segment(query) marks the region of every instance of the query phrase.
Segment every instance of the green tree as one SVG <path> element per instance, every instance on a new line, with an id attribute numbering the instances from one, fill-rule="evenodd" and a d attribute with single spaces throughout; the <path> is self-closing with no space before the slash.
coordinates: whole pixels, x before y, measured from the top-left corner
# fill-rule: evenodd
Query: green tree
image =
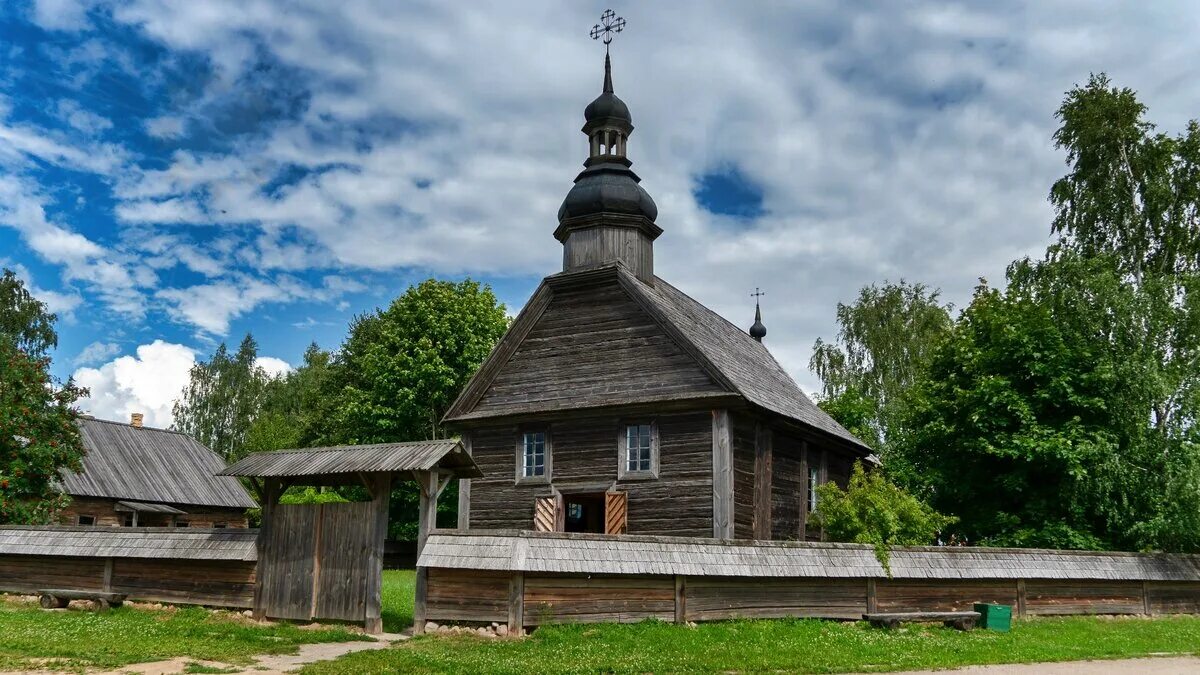
<path id="1" fill-rule="evenodd" d="M 13 271 L 5 268 L 0 276 L 0 340 L 7 340 L 29 355 L 36 357 L 45 355 L 47 351 L 57 346 L 57 335 L 54 327 L 57 317 L 48 311 L 45 305 L 31 295 Z"/>
<path id="2" fill-rule="evenodd" d="M 257 343 L 251 335 L 247 333 L 235 354 L 230 355 L 224 343 L 219 345 L 209 360 L 198 362 L 192 367 L 188 384 L 173 407 L 174 420 L 173 428 L 192 436 L 229 462 L 235 461 L 248 454 L 247 435 L 260 410 L 265 389 L 271 378 L 262 368 L 256 365 Z"/>
<path id="3" fill-rule="evenodd" d="M 932 545 L 940 531 L 955 522 L 955 518 L 941 514 L 890 481 L 879 471 L 866 472 L 861 463 L 856 462 L 846 490 L 831 482 L 817 486 L 818 506 L 816 517 L 827 536 L 834 541 L 869 544 L 874 547 L 877 558 L 890 576 L 890 547 L 908 545 Z"/>
<path id="4" fill-rule="evenodd" d="M 336 442 L 333 420 L 338 401 L 339 378 L 331 352 L 322 350 L 314 343 L 306 349 L 301 366 L 280 377 L 265 382 L 259 413 L 247 431 L 246 448 L 248 452 L 269 451 L 291 448 L 311 447 Z"/>
<path id="5" fill-rule="evenodd" d="M 489 287 L 468 279 L 457 283 L 430 279 L 410 288 L 385 310 L 356 318 L 337 358 L 331 384 L 337 391 L 331 438 L 342 443 L 368 443 L 443 438 L 448 434 L 441 424 L 442 416 L 507 328 L 507 314 Z M 408 482 L 392 493 L 391 534 L 399 538 L 415 538 L 418 498 L 416 486 Z M 440 513 L 448 520 L 457 509 L 453 485 L 439 500 Z"/>
<path id="6" fill-rule="evenodd" d="M 861 289 L 858 299 L 851 305 L 839 303 L 837 309 L 838 335 L 835 344 L 817 338 L 809 367 L 822 381 L 822 408 L 886 458 L 889 445 L 899 430 L 898 426 L 904 403 L 903 393 L 924 373 L 934 349 L 951 328 L 950 305 L 940 303 L 938 290 L 900 280 L 898 284 L 869 285 Z"/>
<path id="7" fill-rule="evenodd" d="M 58 386 L 49 373 L 50 360 L 44 353 L 57 344 L 57 336 L 53 328 L 54 315 L 46 311 L 45 305 L 31 297 L 20 281 L 7 269 L 0 281 L 0 523 L 37 524 L 49 522 L 69 499 L 56 488 L 57 478 L 62 470 L 79 470 L 84 452 L 77 425 L 76 401 L 88 393 L 70 381 Z"/>

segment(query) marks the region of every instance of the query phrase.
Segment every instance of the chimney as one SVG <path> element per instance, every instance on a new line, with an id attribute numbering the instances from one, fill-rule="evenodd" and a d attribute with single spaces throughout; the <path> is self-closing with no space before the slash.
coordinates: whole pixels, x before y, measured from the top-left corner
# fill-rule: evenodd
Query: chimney
<path id="1" fill-rule="evenodd" d="M 141 428 L 143 425 L 143 413 L 137 412 L 131 414 L 130 425 L 137 428 Z"/>

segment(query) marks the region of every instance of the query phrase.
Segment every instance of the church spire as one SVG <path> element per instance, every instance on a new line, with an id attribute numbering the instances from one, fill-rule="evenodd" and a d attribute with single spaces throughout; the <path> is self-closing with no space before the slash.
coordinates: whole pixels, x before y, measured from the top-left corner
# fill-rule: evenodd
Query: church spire
<path id="1" fill-rule="evenodd" d="M 605 73 L 602 93 L 584 109 L 585 123 L 581 130 L 589 138 L 589 152 L 584 171 L 579 174 L 558 212 L 559 224 L 554 236 L 564 245 L 564 271 L 573 271 L 621 261 L 640 279 L 653 284 L 653 241 L 663 232 L 655 223 L 657 208 L 649 194 L 639 185 L 640 179 L 631 169 L 632 162 L 627 158 L 627 141 L 634 128 L 629 108 L 614 92 L 609 47 L 613 36 L 623 30 L 626 21 L 607 9 L 591 32 L 592 39 L 603 39 L 606 46 Z"/>
<path id="2" fill-rule="evenodd" d="M 755 313 L 755 319 L 753 324 L 749 330 L 749 334 L 757 341 L 761 342 L 768 332 L 761 319 L 761 311 L 759 302 L 759 298 L 766 294 L 756 287 L 756 291 L 752 295 L 755 299 L 756 304 Z"/>

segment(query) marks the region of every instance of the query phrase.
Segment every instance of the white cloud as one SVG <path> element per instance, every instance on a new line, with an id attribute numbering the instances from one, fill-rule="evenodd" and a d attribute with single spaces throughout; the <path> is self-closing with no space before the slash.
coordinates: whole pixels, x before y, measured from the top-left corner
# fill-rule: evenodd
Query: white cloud
<path id="1" fill-rule="evenodd" d="M 161 201 L 145 200 L 127 202 L 117 205 L 116 214 L 122 221 L 133 223 L 194 223 L 207 222 L 208 218 L 193 200 L 181 198 L 170 198 Z"/>
<path id="2" fill-rule="evenodd" d="M 113 123 L 109 119 L 82 108 L 78 102 L 66 99 L 58 101 L 57 115 L 75 129 L 89 136 L 94 136 L 113 127 Z"/>
<path id="3" fill-rule="evenodd" d="M 104 361 L 113 357 L 120 353 L 121 349 L 119 345 L 115 343 L 95 341 L 85 346 L 73 360 L 74 365 L 88 365 Z"/>
<path id="4" fill-rule="evenodd" d="M 184 134 L 186 121 L 182 117 L 174 116 L 162 116 L 154 118 L 145 121 L 144 126 L 148 134 L 159 139 L 168 139 L 178 137 Z"/>
<path id="5" fill-rule="evenodd" d="M 265 356 L 256 358 L 255 362 L 255 366 L 262 369 L 272 377 L 278 377 L 284 375 L 293 370 L 292 366 L 287 362 L 281 359 L 274 357 Z"/>
<path id="6" fill-rule="evenodd" d="M 85 28 L 87 24 L 86 12 L 94 3 L 89 0 L 35 0 L 33 7 L 33 18 L 41 27 L 52 30 L 75 31 Z"/>
<path id="7" fill-rule="evenodd" d="M 135 356 L 128 355 L 117 358 L 97 368 L 84 367 L 75 371 L 74 378 L 79 385 L 89 389 L 89 397 L 80 401 L 81 410 L 100 418 L 127 422 L 131 413 L 143 412 L 147 426 L 168 428 L 173 421 L 172 406 L 188 382 L 189 372 L 195 362 L 196 352 L 183 345 L 156 340 L 152 343 L 137 347 Z"/>

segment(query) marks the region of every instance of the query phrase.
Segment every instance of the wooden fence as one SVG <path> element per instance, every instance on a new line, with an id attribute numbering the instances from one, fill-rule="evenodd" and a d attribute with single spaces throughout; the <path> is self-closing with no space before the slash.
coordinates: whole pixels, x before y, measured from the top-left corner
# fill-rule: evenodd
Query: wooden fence
<path id="1" fill-rule="evenodd" d="M 255 530 L 178 528 L 36 527 L 0 526 L 0 592 L 33 593 L 43 589 L 77 589 L 123 593 L 134 600 L 239 608 L 252 607 L 256 577 Z"/>
<path id="2" fill-rule="evenodd" d="M 1200 613 L 1200 558 L 1194 556 L 993 549 L 910 548 L 893 551 L 891 579 L 875 560 L 870 547 L 842 544 L 722 541 L 663 537 L 611 537 L 558 533 L 444 532 L 432 535 L 418 562 L 428 570 L 427 596 L 417 599 L 417 616 L 440 622 L 507 622 L 511 629 L 563 622 L 707 621 L 740 618 L 810 617 L 859 620 L 864 613 L 879 611 L 945 611 L 969 609 L 976 601 L 1013 605 L 1016 615 Z"/>

